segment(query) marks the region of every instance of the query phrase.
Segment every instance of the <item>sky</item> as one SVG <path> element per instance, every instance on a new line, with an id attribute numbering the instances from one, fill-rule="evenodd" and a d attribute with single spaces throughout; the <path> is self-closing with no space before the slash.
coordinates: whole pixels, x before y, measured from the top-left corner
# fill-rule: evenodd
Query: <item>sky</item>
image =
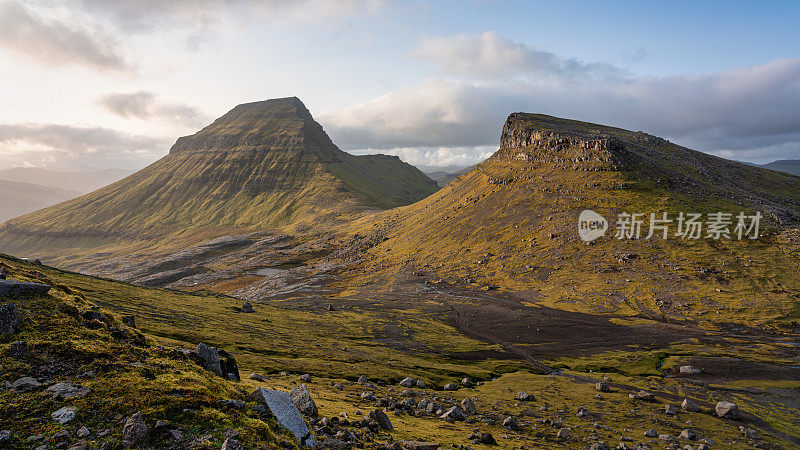
<path id="1" fill-rule="evenodd" d="M 645 131 L 697 150 L 731 159 L 761 163 L 800 156 L 800 1 L 559 1 L 225 0 L 0 0 L 0 168 L 28 166 L 68 169 L 79 167 L 139 169 L 165 155 L 177 137 L 195 132 L 240 103 L 297 95 L 341 149 L 354 153 L 388 153 L 425 169 L 473 164 L 497 150 L 502 123 L 512 111 L 536 112 Z"/>

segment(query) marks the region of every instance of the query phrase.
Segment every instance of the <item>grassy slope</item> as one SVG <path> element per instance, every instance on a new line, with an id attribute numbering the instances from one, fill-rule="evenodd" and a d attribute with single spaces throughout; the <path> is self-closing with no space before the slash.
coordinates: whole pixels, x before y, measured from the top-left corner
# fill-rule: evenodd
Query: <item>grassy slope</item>
<path id="1" fill-rule="evenodd" d="M 636 315 L 665 320 L 698 322 L 710 327 L 723 322 L 758 324 L 796 320 L 800 315 L 799 239 L 795 229 L 778 225 L 778 218 L 799 214 L 791 205 L 800 195 L 800 181 L 798 177 L 732 163 L 677 147 L 656 148 L 646 145 L 628 156 L 627 166 L 617 170 L 584 171 L 583 163 L 536 161 L 530 162 L 493 158 L 431 196 L 415 204 L 361 220 L 354 228 L 364 234 L 385 228 L 389 239 L 370 249 L 364 263 L 351 272 L 350 286 L 371 280 L 377 283 L 404 266 L 429 268 L 447 280 L 465 283 L 473 279 L 476 287 L 491 285 L 517 292 L 531 302 L 566 310 Z M 757 210 L 774 213 L 761 226 L 766 228 L 758 240 L 732 241 L 662 239 L 633 241 L 613 239 L 614 219 L 619 212 L 668 213 L 688 212 L 747 211 Z M 577 237 L 577 217 L 582 209 L 593 209 L 612 221 L 609 234 L 588 246 Z M 368 266 L 385 267 L 380 275 L 363 269 Z M 669 173 L 659 171 L 661 166 L 675 168 Z M 749 195 L 735 195 L 748 189 Z"/>
<path id="2" fill-rule="evenodd" d="M 12 181 L 0 179 L 0 190 L 3 193 L 0 199 L 0 223 L 12 218 L 44 208 L 78 196 L 78 192 L 45 186 L 26 182 Z"/>

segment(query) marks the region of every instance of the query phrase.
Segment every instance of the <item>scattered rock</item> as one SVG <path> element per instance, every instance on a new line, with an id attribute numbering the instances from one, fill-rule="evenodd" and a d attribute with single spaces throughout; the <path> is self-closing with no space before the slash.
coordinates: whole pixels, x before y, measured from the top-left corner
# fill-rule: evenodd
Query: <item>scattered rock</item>
<path id="1" fill-rule="evenodd" d="M 740 431 L 744 434 L 744 436 L 750 439 L 760 439 L 760 433 L 756 430 L 751 428 L 747 428 L 743 426 L 739 426 Z"/>
<path id="2" fill-rule="evenodd" d="M 77 408 L 73 406 L 67 406 L 69 407 L 64 407 L 50 414 L 53 421 L 62 425 L 74 419 L 77 412 Z"/>
<path id="3" fill-rule="evenodd" d="M 440 447 L 438 443 L 427 442 L 415 441 L 399 441 L 398 443 L 401 448 L 408 450 L 436 450 Z"/>
<path id="4" fill-rule="evenodd" d="M 241 450 L 244 448 L 241 443 L 237 440 L 232 438 L 227 438 L 222 445 L 221 450 Z"/>
<path id="5" fill-rule="evenodd" d="M 309 374 L 303 374 L 299 376 L 299 378 L 300 380 L 307 383 L 311 383 L 312 381 L 312 376 Z"/>
<path id="6" fill-rule="evenodd" d="M 471 398 L 467 398 L 463 400 L 462 399 L 461 406 L 462 408 L 465 413 L 470 415 L 477 414 L 477 409 L 472 399 Z"/>
<path id="7" fill-rule="evenodd" d="M 18 392 L 26 392 L 34 390 L 41 387 L 41 383 L 40 383 L 35 379 L 31 377 L 23 377 L 18 379 L 11 383 L 9 387 L 14 390 Z"/>
<path id="8" fill-rule="evenodd" d="M 362 385 L 367 385 L 369 382 L 366 376 L 365 375 L 361 375 L 358 380 L 357 382 Z"/>
<path id="9" fill-rule="evenodd" d="M 655 429 L 651 429 L 644 432 L 644 436 L 647 437 L 653 438 L 658 437 L 658 433 Z"/>
<path id="10" fill-rule="evenodd" d="M 91 434 L 88 428 L 84 426 L 83 425 L 76 433 L 77 437 L 82 439 L 87 437 Z"/>
<path id="11" fill-rule="evenodd" d="M 300 444 L 304 446 L 311 447 L 316 445 L 315 439 L 308 429 L 304 421 L 300 412 L 292 400 L 291 396 L 285 392 L 260 388 L 251 395 L 251 399 L 266 406 L 268 410 L 277 420 L 280 426 L 292 432 Z"/>
<path id="12" fill-rule="evenodd" d="M 699 374 L 702 372 L 701 369 L 690 365 L 684 365 L 679 368 L 679 372 L 682 374 Z"/>
<path id="13" fill-rule="evenodd" d="M 29 352 L 29 347 L 27 341 L 15 341 L 11 343 L 9 350 L 9 356 L 16 359 L 20 359 L 26 357 Z"/>
<path id="14" fill-rule="evenodd" d="M 634 398 L 639 400 L 648 401 L 654 401 L 655 397 L 653 393 L 648 392 L 648 391 L 641 390 L 636 393 Z"/>
<path id="15" fill-rule="evenodd" d="M 740 419 L 740 413 L 739 409 L 737 405 L 733 403 L 725 401 L 721 401 L 716 404 L 715 409 L 717 416 L 721 418 L 736 419 Z"/>
<path id="16" fill-rule="evenodd" d="M 0 306 L 0 334 L 9 335 L 15 333 L 16 329 L 21 317 L 19 312 L 15 303 L 7 303 Z M 6 296 L 0 291 L 0 297 Z"/>
<path id="17" fill-rule="evenodd" d="M 426 384 L 421 380 L 417 379 L 419 380 L 416 380 L 416 386 L 421 389 L 425 389 L 426 388 Z"/>
<path id="18" fill-rule="evenodd" d="M 475 444 L 492 445 L 496 445 L 497 443 L 495 439 L 491 433 L 479 432 L 476 431 L 468 438 L 471 443 Z"/>
<path id="19" fill-rule="evenodd" d="M 678 409 L 675 405 L 669 404 L 665 406 L 665 413 L 669 415 L 674 415 L 678 414 Z"/>
<path id="20" fill-rule="evenodd" d="M 256 381 L 260 382 L 264 382 L 264 378 L 260 375 L 256 373 L 251 373 L 251 374 L 249 378 Z"/>
<path id="21" fill-rule="evenodd" d="M 502 423 L 502 427 L 512 430 L 518 430 L 519 428 L 519 424 L 516 418 L 509 416 L 504 419 Z"/>
<path id="22" fill-rule="evenodd" d="M 535 396 L 524 391 L 519 391 L 514 398 L 520 401 L 535 401 Z"/>
<path id="23" fill-rule="evenodd" d="M 470 388 L 474 386 L 474 384 L 470 378 L 466 377 L 461 380 L 461 385 L 465 387 Z"/>
<path id="24" fill-rule="evenodd" d="M 456 384 L 452 383 L 448 383 L 444 385 L 443 388 L 446 391 L 454 391 L 458 390 L 458 386 Z"/>
<path id="25" fill-rule="evenodd" d="M 672 436 L 668 434 L 660 434 L 659 436 L 659 440 L 666 442 L 674 442 L 675 440 L 676 439 Z"/>
<path id="26" fill-rule="evenodd" d="M 393 426 L 388 416 L 382 411 L 377 408 L 369 413 L 368 417 L 378 423 L 379 426 L 383 429 L 390 430 L 390 431 L 394 430 Z"/>
<path id="27" fill-rule="evenodd" d="M 134 447 L 145 443 L 149 440 L 150 434 L 150 428 L 145 424 L 140 412 L 137 412 L 127 419 L 122 430 L 122 442 L 124 446 Z"/>
<path id="28" fill-rule="evenodd" d="M 681 404 L 681 408 L 685 411 L 690 412 L 698 412 L 699 408 L 694 402 L 689 399 L 685 398 Z"/>
<path id="29" fill-rule="evenodd" d="M 570 436 L 570 429 L 568 428 L 560 428 L 556 434 L 556 438 L 561 439 L 568 439 Z"/>
<path id="30" fill-rule="evenodd" d="M 364 400 L 370 401 L 374 400 L 374 393 L 370 391 L 365 391 L 360 394 L 360 398 Z"/>
<path id="31" fill-rule="evenodd" d="M 693 441 L 697 439 L 697 435 L 693 430 L 689 429 L 685 429 L 677 436 L 681 439 L 685 439 Z"/>
<path id="32" fill-rule="evenodd" d="M 8 445 L 11 443 L 13 436 L 13 432 L 9 430 L 0 430 L 0 445 Z M 4 276 L 5 272 L 3 272 Z"/>
<path id="33" fill-rule="evenodd" d="M 49 440 L 57 446 L 55 447 L 64 446 L 68 443 L 71 438 L 70 432 L 66 430 L 62 430 L 54 434 Z"/>
<path id="34" fill-rule="evenodd" d="M 181 430 L 175 429 L 171 429 L 173 430 L 169 430 L 169 435 L 172 439 L 176 441 L 180 441 L 183 440 L 183 433 Z"/>
<path id="35" fill-rule="evenodd" d="M 311 397 L 310 393 L 306 385 L 300 385 L 292 388 L 290 392 L 290 396 L 295 405 L 302 414 L 312 417 L 316 417 L 318 414 L 318 410 L 314 401 Z"/>
<path id="36" fill-rule="evenodd" d="M 592 443 L 589 448 L 589 450 L 610 450 L 610 448 L 605 442 L 601 441 L 597 441 L 597 442 Z"/>
<path id="37" fill-rule="evenodd" d="M 453 406 L 451 408 L 439 417 L 446 420 L 458 421 L 462 421 L 466 420 L 466 416 L 463 410 L 458 406 Z"/>
<path id="38" fill-rule="evenodd" d="M 90 391 L 89 389 L 79 385 L 75 385 L 69 382 L 59 382 L 45 389 L 45 393 L 49 394 L 52 398 L 64 400 L 74 398 L 84 398 Z"/>
<path id="39" fill-rule="evenodd" d="M 610 392 L 610 388 L 608 383 L 604 381 L 598 381 L 595 386 L 595 389 L 601 392 Z"/>
<path id="40" fill-rule="evenodd" d="M 221 377 L 223 376 L 218 352 L 216 348 L 210 347 L 206 344 L 201 342 L 196 346 L 195 352 L 201 361 L 202 367 L 211 372 Z"/>
<path id="41" fill-rule="evenodd" d="M 241 312 L 244 313 L 254 313 L 254 309 L 252 304 L 248 301 L 245 301 L 242 306 L 241 308 Z"/>
<path id="42" fill-rule="evenodd" d="M 405 377 L 399 384 L 400 386 L 407 387 L 415 387 L 416 385 L 416 380 L 410 377 Z"/>
<path id="43" fill-rule="evenodd" d="M 5 298 L 44 295 L 52 288 L 49 285 L 40 283 L 25 282 L 21 282 L 5 280 L 0 280 L 0 297 Z"/>
<path id="44" fill-rule="evenodd" d="M 230 410 L 230 409 L 239 411 L 244 412 L 246 408 L 246 405 L 244 401 L 237 400 L 231 399 L 218 400 L 217 404 L 221 410 Z"/>

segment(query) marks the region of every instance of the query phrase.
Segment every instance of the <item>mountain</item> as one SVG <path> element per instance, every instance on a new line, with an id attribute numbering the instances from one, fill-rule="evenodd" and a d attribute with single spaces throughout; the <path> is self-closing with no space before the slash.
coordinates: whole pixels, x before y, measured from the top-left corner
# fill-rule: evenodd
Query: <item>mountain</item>
<path id="1" fill-rule="evenodd" d="M 269 229 L 317 229 L 374 210 L 412 203 L 436 191 L 438 186 L 417 169 L 394 156 L 376 155 L 353 156 L 337 148 L 299 99 L 291 97 L 239 105 L 194 135 L 179 138 L 165 157 L 120 181 L 78 198 L 7 222 L 0 229 L 0 249 L 15 254 L 48 258 L 59 257 L 79 257 L 96 252 L 126 253 L 131 251 L 156 252 L 193 244 L 207 238 L 237 232 L 248 232 Z"/>
<path id="2" fill-rule="evenodd" d="M 453 180 L 458 177 L 464 174 L 469 172 L 475 168 L 479 165 L 479 163 L 473 165 L 450 172 L 442 171 L 438 171 L 427 174 L 435 180 L 440 187 L 444 187 Z"/>
<path id="3" fill-rule="evenodd" d="M 0 191 L 2 194 L 0 197 L 0 223 L 12 218 L 44 208 L 78 196 L 81 194 L 78 192 L 55 188 L 42 185 L 15 181 L 11 181 L 0 179 Z"/>
<path id="4" fill-rule="evenodd" d="M 800 160 L 778 160 L 760 166 L 772 170 L 784 172 L 796 175 L 800 175 Z"/>
<path id="5" fill-rule="evenodd" d="M 131 174 L 133 170 L 119 169 L 57 170 L 32 167 L 17 167 L 8 169 L 0 169 L 0 180 L 12 181 L 29 183 L 34 182 L 39 185 L 63 190 L 72 191 L 82 194 L 90 192 L 119 180 Z"/>
<path id="6" fill-rule="evenodd" d="M 800 177 L 741 164 L 694 151 L 645 133 L 536 114 L 514 113 L 504 124 L 499 150 L 486 161 L 421 202 L 366 218 L 351 228 L 359 231 L 352 254 L 359 261 L 347 273 L 351 283 L 375 290 L 401 289 L 391 284 L 417 271 L 431 280 L 506 292 L 534 305 L 572 311 L 647 317 L 662 321 L 754 323 L 796 320 L 800 311 L 796 297 L 800 292 L 800 268 L 797 225 L 800 220 Z M 714 212 L 762 214 L 758 239 L 710 239 L 704 235 L 695 241 L 674 237 L 679 212 L 707 215 Z M 593 210 L 606 218 L 610 229 L 600 238 L 587 244 L 578 236 L 578 218 L 583 210 Z M 620 213 L 644 214 L 642 239 L 615 239 Z M 668 239 L 645 239 L 651 212 L 659 217 L 666 212 L 673 221 Z M 366 267 L 380 267 L 393 278 L 366 271 Z"/>

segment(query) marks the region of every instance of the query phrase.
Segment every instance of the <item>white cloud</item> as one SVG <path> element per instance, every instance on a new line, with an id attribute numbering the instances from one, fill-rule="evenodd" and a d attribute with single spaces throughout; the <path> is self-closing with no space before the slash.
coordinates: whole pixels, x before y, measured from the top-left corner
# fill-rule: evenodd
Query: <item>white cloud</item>
<path id="1" fill-rule="evenodd" d="M 182 104 L 162 102 L 158 100 L 156 94 L 146 91 L 138 91 L 131 93 L 113 93 L 107 94 L 98 99 L 98 104 L 113 114 L 126 118 L 136 118 L 147 121 L 154 120 L 166 121 L 189 127 L 197 127 L 210 122 L 211 118 L 196 107 Z"/>
<path id="2" fill-rule="evenodd" d="M 86 28 L 63 22 L 44 18 L 22 5 L 8 1 L 0 2 L 0 46 L 20 57 L 31 59 L 45 65 L 83 65 L 99 70 L 110 70 L 115 71 L 127 69 L 128 65 L 117 48 L 115 41 L 99 28 Z"/>

